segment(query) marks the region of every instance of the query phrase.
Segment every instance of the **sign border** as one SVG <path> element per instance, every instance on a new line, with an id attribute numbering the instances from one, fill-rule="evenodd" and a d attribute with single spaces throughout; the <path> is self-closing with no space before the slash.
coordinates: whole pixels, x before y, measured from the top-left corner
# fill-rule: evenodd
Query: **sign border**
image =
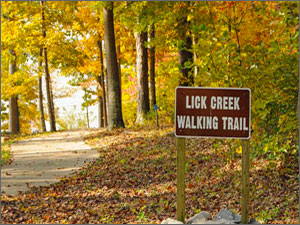
<path id="1" fill-rule="evenodd" d="M 224 87 L 220 88 L 214 87 L 200 87 L 182 86 L 177 86 L 175 89 L 175 113 L 174 115 L 175 129 L 174 133 L 175 137 L 180 138 L 208 138 L 227 139 L 231 138 L 234 139 L 238 139 L 249 140 L 251 137 L 251 89 L 249 88 L 238 88 Z M 249 133 L 248 131 L 249 136 L 247 137 L 232 137 L 214 136 L 193 136 L 177 135 L 176 132 L 176 114 L 177 96 L 177 90 L 178 88 L 199 89 L 214 89 L 218 90 L 222 89 L 229 90 L 244 90 L 249 91 Z"/>

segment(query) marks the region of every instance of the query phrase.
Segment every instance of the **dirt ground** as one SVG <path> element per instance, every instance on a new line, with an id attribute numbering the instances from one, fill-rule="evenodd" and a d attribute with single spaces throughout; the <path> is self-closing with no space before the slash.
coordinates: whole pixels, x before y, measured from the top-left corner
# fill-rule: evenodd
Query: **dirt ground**
<path id="1" fill-rule="evenodd" d="M 78 130 L 76 131 L 71 131 L 57 132 L 49 135 L 23 140 L 11 145 L 11 149 L 13 160 L 11 164 L 1 168 L 1 192 L 10 195 L 16 195 L 20 191 L 26 191 L 31 186 L 42 186 L 57 182 L 61 178 L 71 173 L 82 166 L 87 161 L 92 160 L 98 157 L 98 152 L 83 142 L 83 137 L 91 132 L 87 130 Z"/>

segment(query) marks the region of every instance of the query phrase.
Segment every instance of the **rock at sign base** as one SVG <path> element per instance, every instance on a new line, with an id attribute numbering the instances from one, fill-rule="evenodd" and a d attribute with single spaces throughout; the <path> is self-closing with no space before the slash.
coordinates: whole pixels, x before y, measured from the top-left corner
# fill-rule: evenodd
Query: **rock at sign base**
<path id="1" fill-rule="evenodd" d="M 210 213 L 206 211 L 201 211 L 201 212 L 192 217 L 185 222 L 188 224 L 197 224 L 202 223 L 206 221 L 211 220 L 211 218 L 212 218 Z"/>
<path id="2" fill-rule="evenodd" d="M 233 220 L 220 219 L 218 220 L 205 221 L 203 224 L 235 224 Z"/>
<path id="3" fill-rule="evenodd" d="M 251 218 L 249 224 L 260 224 L 260 223 L 256 221 L 257 220 Z"/>
<path id="4" fill-rule="evenodd" d="M 166 220 L 162 221 L 161 225 L 162 224 L 184 224 L 180 221 L 174 219 L 168 218 Z"/>
<path id="5" fill-rule="evenodd" d="M 236 214 L 230 210 L 224 209 L 222 209 L 214 218 L 213 220 L 215 221 L 223 219 L 230 221 L 232 221 L 236 223 L 241 223 L 241 216 L 237 214 Z"/>

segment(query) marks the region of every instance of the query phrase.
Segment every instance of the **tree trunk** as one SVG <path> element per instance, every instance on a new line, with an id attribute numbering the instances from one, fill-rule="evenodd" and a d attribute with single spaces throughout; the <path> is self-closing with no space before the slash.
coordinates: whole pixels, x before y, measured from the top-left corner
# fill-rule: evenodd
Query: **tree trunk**
<path id="1" fill-rule="evenodd" d="M 120 83 L 120 91 L 122 94 L 121 90 L 122 90 L 122 86 L 121 71 L 121 51 L 120 34 L 120 30 L 116 30 L 116 38 L 115 42 L 116 46 L 116 52 L 117 58 L 118 68 Z M 117 16 L 116 21 L 117 24 L 120 23 L 120 17 L 118 17 Z M 122 101 L 122 95 L 121 96 L 121 103 Z"/>
<path id="2" fill-rule="evenodd" d="M 156 103 L 156 98 L 155 81 L 155 47 L 153 43 L 153 47 L 152 45 L 149 50 L 150 52 L 150 89 L 151 103 L 151 107 L 153 107 Z M 151 29 L 150 36 L 150 40 L 153 42 L 155 38 L 155 28 L 154 24 L 152 24 Z"/>
<path id="3" fill-rule="evenodd" d="M 101 38 L 99 38 L 98 45 L 100 51 L 100 55 L 101 71 L 101 76 L 98 76 L 98 82 L 102 89 L 102 101 L 103 107 L 102 105 L 103 111 L 103 123 L 104 121 L 103 127 L 107 127 L 107 118 L 106 95 L 106 86 L 104 82 L 104 64 L 103 55 L 102 42 Z"/>
<path id="4" fill-rule="evenodd" d="M 199 68 L 196 64 L 197 59 L 197 55 L 195 51 L 193 54 L 193 60 L 195 64 L 194 67 L 194 77 L 197 77 L 199 69 Z M 195 33 L 193 36 L 192 42 L 193 40 L 193 45 L 195 46 L 198 42 L 198 36 L 197 38 Z"/>
<path id="5" fill-rule="evenodd" d="M 13 134 L 16 134 L 20 133 L 19 116 L 18 102 L 18 98 L 16 96 L 9 98 L 9 132 Z"/>
<path id="6" fill-rule="evenodd" d="M 98 128 L 100 128 L 104 127 L 103 111 L 103 100 L 102 96 L 98 96 Z"/>
<path id="7" fill-rule="evenodd" d="M 117 55 L 118 69 L 118 70 L 120 82 L 120 93 L 122 93 L 121 90 L 122 90 L 122 86 L 121 71 L 121 61 L 120 56 L 121 52 L 120 43 L 119 44 L 118 42 L 116 51 Z M 122 94 L 121 96 L 121 103 L 122 101 Z"/>
<path id="8" fill-rule="evenodd" d="M 120 87 L 120 79 L 118 69 L 118 65 L 116 53 L 115 39 L 113 17 L 113 2 L 107 2 L 105 7 L 103 8 L 104 20 L 104 33 L 105 47 L 107 67 L 108 101 L 109 101 L 108 108 L 108 130 L 120 127 L 124 127 L 124 124 L 122 116 L 121 94 Z"/>
<path id="9" fill-rule="evenodd" d="M 189 7 L 189 2 L 187 2 L 187 6 L 182 10 L 184 10 L 183 15 L 179 20 L 178 23 L 178 29 L 179 37 L 182 42 L 182 43 L 179 47 L 179 54 L 180 70 L 183 76 L 183 79 L 181 79 L 180 84 L 182 86 L 190 86 L 194 84 L 194 77 L 192 72 L 193 68 L 193 53 L 191 52 L 192 42 L 190 24 L 187 20 L 187 11 Z"/>
<path id="10" fill-rule="evenodd" d="M 50 78 L 51 80 L 48 67 L 47 50 L 47 48 L 44 48 L 44 55 L 45 67 L 46 85 L 47 100 L 48 106 L 48 111 L 50 123 L 50 131 L 52 132 L 56 131 L 55 116 L 53 100 L 53 98 L 51 94 L 51 90 L 50 83 L 51 83 Z"/>
<path id="11" fill-rule="evenodd" d="M 299 113 L 300 101 L 300 88 L 298 91 L 298 99 L 297 104 L 296 115 L 298 115 L 298 116 L 299 126 L 300 124 L 300 117 Z"/>
<path id="12" fill-rule="evenodd" d="M 236 49 L 239 56 L 242 56 L 241 55 L 241 47 L 240 43 L 239 32 L 237 26 L 236 17 L 234 17 L 234 31 L 236 35 L 237 41 L 237 49 Z M 242 62 L 241 57 L 240 57 L 239 62 L 239 66 L 242 67 Z M 235 15 L 235 6 L 233 3 L 233 12 Z"/>
<path id="13" fill-rule="evenodd" d="M 186 40 L 186 44 L 184 48 L 179 49 L 179 53 L 180 71 L 183 75 L 183 79 L 180 81 L 180 85 L 183 86 L 190 86 L 194 84 L 194 80 L 192 72 L 192 70 L 193 54 L 189 51 L 185 49 L 190 49 L 192 44 L 192 41 L 190 37 L 187 37 Z"/>
<path id="14" fill-rule="evenodd" d="M 38 80 L 39 98 L 39 105 L 40 117 L 40 121 L 42 132 L 46 132 L 45 118 L 44 115 L 43 100 L 42 83 L 42 62 L 43 48 L 40 48 L 40 52 L 39 57 L 40 55 L 39 62 L 39 76 Z"/>
<path id="15" fill-rule="evenodd" d="M 16 96 L 14 96 L 9 99 L 9 132 L 15 134 L 19 133 L 20 131 L 19 115 L 18 102 L 18 97 Z M 15 73 L 16 71 L 16 56 L 13 50 L 9 50 L 9 51 L 12 56 L 13 60 L 10 61 L 9 66 L 9 74 L 11 75 Z"/>
<path id="16" fill-rule="evenodd" d="M 136 39 L 137 59 L 136 58 L 137 66 L 137 83 L 138 95 L 137 104 L 138 102 L 137 111 L 137 116 L 136 123 L 141 124 L 143 124 L 146 118 L 146 115 L 149 111 L 149 98 L 148 77 L 148 61 L 147 48 L 145 47 L 145 43 L 147 40 L 147 32 L 136 32 L 135 35 Z"/>
<path id="17" fill-rule="evenodd" d="M 103 94 L 103 107 L 104 123 L 104 127 L 107 127 L 108 126 L 107 117 L 107 100 L 108 98 L 106 92 L 107 94 L 107 78 L 105 83 L 104 78 L 104 71 L 103 74 L 101 76 L 101 82 L 103 89 L 102 88 Z M 107 75 L 107 70 L 105 70 L 106 72 Z"/>
<path id="18" fill-rule="evenodd" d="M 231 63 L 231 58 L 230 51 L 229 49 L 228 56 L 228 66 L 230 69 Z M 229 21 L 228 24 L 228 29 L 229 37 L 231 37 L 231 21 Z M 228 80 L 230 84 L 230 74 L 231 74 L 229 69 L 228 72 Z M 229 40 L 229 44 L 231 41 L 232 40 Z"/>
<path id="19" fill-rule="evenodd" d="M 98 128 L 100 128 L 105 127 L 104 122 L 104 115 L 103 94 L 103 88 L 101 80 L 102 80 L 102 76 L 100 74 L 97 78 L 98 83 L 99 85 L 98 87 L 100 86 L 102 91 L 102 97 L 99 93 L 98 97 Z M 99 92 L 100 88 L 98 88 L 98 91 Z"/>
<path id="20" fill-rule="evenodd" d="M 106 78 L 106 82 L 103 84 L 105 84 L 104 88 L 105 86 L 105 92 L 108 93 L 108 78 L 107 77 L 108 71 L 106 66 L 105 70 Z M 106 94 L 106 104 L 107 102 L 106 107 L 110 104 L 109 103 L 108 94 Z M 106 63 L 105 65 L 107 65 Z"/>
<path id="21" fill-rule="evenodd" d="M 53 97 L 51 94 L 52 93 L 50 85 L 51 80 L 49 71 L 48 67 L 47 48 L 43 46 L 44 54 L 45 69 L 46 87 L 48 111 L 50 123 L 50 131 L 52 132 L 56 131 L 55 116 L 54 108 Z M 44 39 L 46 36 L 45 24 L 44 5 L 44 1 L 41 1 L 42 11 L 42 16 L 43 28 L 42 26 L 43 34 Z"/>
<path id="22" fill-rule="evenodd" d="M 86 106 L 86 111 L 87 125 L 88 130 L 90 128 L 89 121 L 89 115 L 88 106 Z"/>

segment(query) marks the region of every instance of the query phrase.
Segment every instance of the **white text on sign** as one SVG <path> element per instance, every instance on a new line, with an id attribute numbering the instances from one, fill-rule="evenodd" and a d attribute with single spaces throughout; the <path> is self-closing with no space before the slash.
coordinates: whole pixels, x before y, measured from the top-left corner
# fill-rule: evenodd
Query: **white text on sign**
<path id="1" fill-rule="evenodd" d="M 198 96 L 200 95 L 192 96 L 187 95 L 185 100 L 186 100 L 185 105 L 186 109 L 207 109 L 207 100 L 210 103 L 209 106 L 211 110 L 240 110 L 241 108 L 239 104 L 240 97 L 228 96 L 211 96 L 209 101 L 208 96 Z M 177 120 L 178 128 L 183 129 L 206 129 L 219 130 L 219 118 L 216 116 L 204 116 L 182 115 L 177 115 Z M 244 131 L 249 131 L 246 123 L 247 119 L 246 117 L 230 117 L 222 116 L 221 118 L 223 126 L 222 127 L 223 130 Z"/>
<path id="2" fill-rule="evenodd" d="M 210 102 L 210 107 L 211 109 L 224 110 L 240 110 L 239 103 L 240 97 L 222 96 L 212 96 Z M 207 97 L 208 96 L 186 96 L 186 109 L 207 109 L 206 103 Z"/>

